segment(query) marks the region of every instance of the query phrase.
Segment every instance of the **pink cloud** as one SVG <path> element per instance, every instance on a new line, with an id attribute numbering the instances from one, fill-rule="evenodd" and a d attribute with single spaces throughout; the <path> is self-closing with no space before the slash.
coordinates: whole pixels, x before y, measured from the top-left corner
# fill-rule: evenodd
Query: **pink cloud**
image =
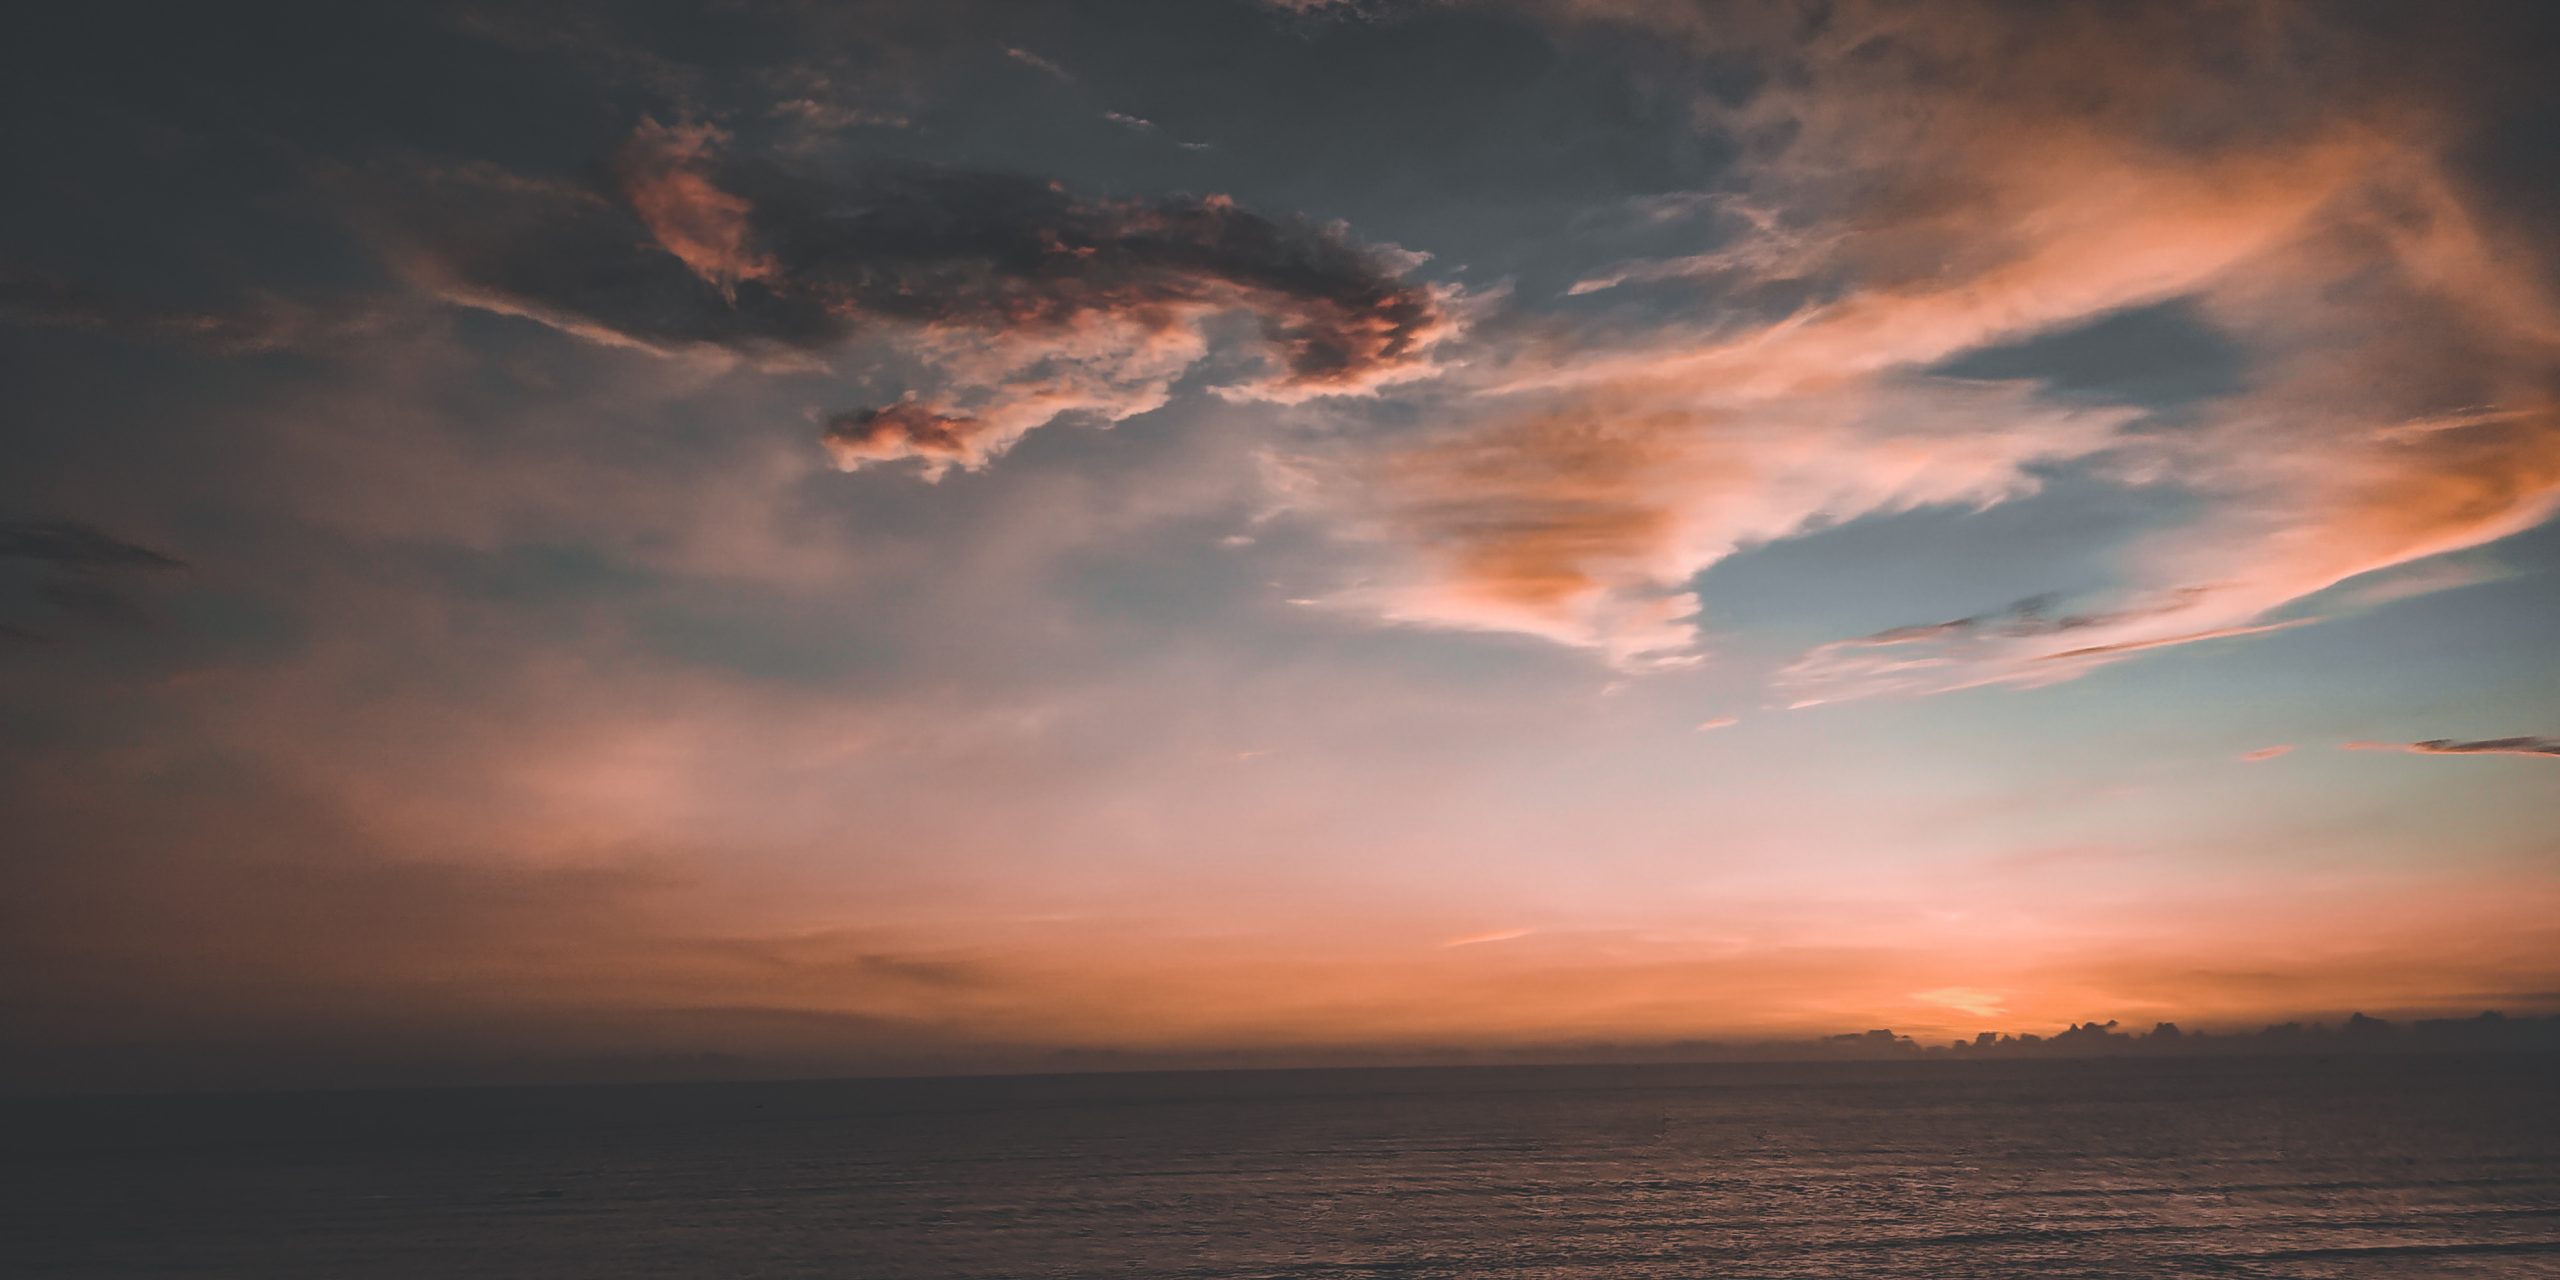
<path id="1" fill-rule="evenodd" d="M 2518 533 L 2560 511 L 2560 308 L 2515 261 L 2533 254 L 2485 223 L 2443 167 L 2440 117 L 2410 95 L 2329 93 L 2305 111 L 2291 18 L 2230 30 L 2226 59 L 2122 55 L 2131 30 L 2157 23 L 2166 50 L 2197 14 L 2171 6 L 2141 15 L 1851 5 L 1812 39 L 1747 22 L 1699 27 L 1673 7 L 1614 2 L 1553 5 L 1573 21 L 1639 22 L 1688 40 L 1744 45 L 1801 73 L 1727 114 L 1726 126 L 1767 143 L 1748 190 L 1723 202 L 1746 225 L 1711 253 L 1621 266 L 1576 288 L 1587 296 L 1617 281 L 1702 277 L 1733 297 L 1787 285 L 1815 297 L 1792 313 L 1634 341 L 1557 338 L 1481 359 L 1439 437 L 1352 465 L 1332 510 L 1360 538 L 1402 552 L 1401 562 L 1343 597 L 1398 622 L 1520 633 L 1590 649 L 1627 668 L 1690 665 L 1715 604 L 1692 595 L 1690 579 L 1740 550 L 1852 520 L 1933 505 L 1986 506 L 2035 492 L 2040 468 L 2076 464 L 2129 484 L 2174 483 L 2201 498 L 2200 516 L 2137 544 L 2069 626 L 1907 629 L 1813 649 L 1779 677 L 1795 702 L 2059 681 L 2138 654 L 2309 625 L 2280 613 L 2342 583 Z M 1928 376 L 1937 361 L 2182 296 L 2250 353 L 2259 376 L 2176 433 L 2137 432 L 2140 410 L 2059 406 L 2032 391 Z"/>
<path id="2" fill-rule="evenodd" d="M 773 258 L 753 249 L 749 202 L 717 186 L 710 172 L 710 160 L 729 135 L 705 125 L 664 126 L 646 119 L 625 146 L 617 164 L 625 197 L 660 245 L 704 279 L 731 297 L 740 281 L 771 279 L 780 269 Z"/>

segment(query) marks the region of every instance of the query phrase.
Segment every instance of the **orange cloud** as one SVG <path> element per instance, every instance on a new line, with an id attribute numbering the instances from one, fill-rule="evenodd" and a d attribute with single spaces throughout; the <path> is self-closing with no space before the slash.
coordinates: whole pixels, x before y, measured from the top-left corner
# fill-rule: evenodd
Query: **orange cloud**
<path id="1" fill-rule="evenodd" d="M 1515 928 L 1460 936 L 1446 940 L 1439 945 L 1444 949 L 1464 947 L 1514 940 L 1531 935 L 1535 930 L 1527 928 Z"/>
<path id="2" fill-rule="evenodd" d="M 1750 546 L 1801 534 L 1828 522 L 1940 504 L 1986 505 L 2036 489 L 2035 464 L 2089 455 L 2107 446 L 2129 413 L 2032 404 L 2020 388 L 1979 384 L 1914 385 L 1880 382 L 1845 385 L 1799 396 L 1718 395 L 1713 389 L 1622 386 L 1475 426 L 1345 468 L 1310 462 L 1318 479 L 1298 499 L 1382 543 L 1408 549 L 1409 566 L 1394 578 L 1345 594 L 1344 600 L 1410 623 L 1523 633 L 1595 650 L 1627 668 L 1694 662 L 1700 603 L 1685 587 L 1695 573 Z"/>
<path id="3" fill-rule="evenodd" d="M 702 278 L 733 298 L 739 281 L 771 279 L 780 269 L 774 259 L 752 249 L 751 204 L 715 184 L 709 167 L 717 146 L 728 142 L 727 134 L 706 125 L 663 126 L 646 118 L 623 149 L 617 166 L 624 196 L 659 244 Z"/>
<path id="4" fill-rule="evenodd" d="M 1980 1018 L 1997 1018 L 2006 1012 L 2002 992 L 1969 987 L 1948 987 L 1912 993 L 1911 998 L 1929 1004 L 1941 1006 Z"/>
<path id="5" fill-rule="evenodd" d="M 1398 621 L 1529 634 L 1598 651 L 1622 666 L 1687 665 L 1712 604 L 1690 594 L 1690 579 L 1741 548 L 1927 505 L 1988 505 L 2035 492 L 2040 468 L 2077 464 L 2130 484 L 2176 484 L 2204 500 L 2202 516 L 2128 550 L 2122 577 L 2067 630 L 1974 628 L 1846 641 L 1809 652 L 1780 678 L 1796 702 L 2060 680 L 2135 654 L 2306 625 L 2274 614 L 2353 578 L 2515 534 L 2560 511 L 2560 313 L 2532 273 L 2505 265 L 2533 250 L 2495 232 L 2439 162 L 2454 134 L 2421 78 L 2387 80 L 2317 13 L 2206 5 L 2115 11 L 1847 4 L 1815 34 L 1744 20 L 1725 30 L 1689 22 L 1679 7 L 1613 1 L 1554 5 L 1574 21 L 1633 22 L 1772 59 L 1790 71 L 1743 108 L 1701 107 L 1752 147 L 1749 189 L 1722 202 L 1747 216 L 1736 241 L 1697 256 L 1621 266 L 1574 289 L 1587 297 L 1626 281 L 1695 278 L 1737 304 L 1724 324 L 1635 342 L 1554 340 L 1482 362 L 1439 437 L 1361 466 L 1349 527 L 1404 556 L 1404 568 L 1344 597 Z M 2188 298 L 2252 359 L 2252 383 L 2173 431 L 2150 423 L 2142 406 L 2065 405 L 2029 387 L 1971 383 L 1928 372 L 1942 361 L 2173 298 Z M 1785 287 L 1813 297 L 1776 318 L 1752 318 L 1751 301 Z M 2216 59 L 2183 54 L 2202 23 L 2217 31 Z"/>

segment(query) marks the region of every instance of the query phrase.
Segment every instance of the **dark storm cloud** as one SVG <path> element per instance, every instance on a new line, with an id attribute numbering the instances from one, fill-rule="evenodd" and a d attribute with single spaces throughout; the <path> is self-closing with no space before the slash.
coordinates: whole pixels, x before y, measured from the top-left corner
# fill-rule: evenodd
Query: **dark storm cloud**
<path id="1" fill-rule="evenodd" d="M 2402 742 L 2355 741 L 2344 744 L 2346 749 L 2390 751 L 2434 755 L 2502 755 L 2560 759 L 2560 738 L 2528 736 L 2478 740 L 2460 740 L 2440 739 Z"/>
<path id="2" fill-rule="evenodd" d="M 1086 411 L 1111 420 L 1160 404 L 1164 387 L 1200 354 L 1204 319 L 1229 311 L 1254 315 L 1270 369 L 1240 391 L 1278 399 L 1357 391 L 1415 371 L 1445 322 L 1433 293 L 1397 279 L 1402 263 L 1327 224 L 1254 213 L 1221 196 L 1092 201 L 1032 176 L 884 164 L 840 177 L 817 177 L 725 154 L 726 135 L 707 127 L 645 123 L 610 162 L 608 180 L 591 186 L 537 181 L 485 170 L 436 173 L 426 200 L 403 199 L 381 215 L 411 273 L 454 302 L 526 316 L 597 341 L 664 351 L 708 346 L 760 357 L 814 355 L 861 336 L 978 334 L 1004 347 L 999 357 L 971 356 L 959 391 L 1009 386 L 1008 412 L 971 411 L 942 400 L 918 410 L 893 406 L 840 418 L 830 436 L 857 429 L 876 451 L 837 455 L 849 465 L 912 455 L 976 464 L 1058 412 Z"/>

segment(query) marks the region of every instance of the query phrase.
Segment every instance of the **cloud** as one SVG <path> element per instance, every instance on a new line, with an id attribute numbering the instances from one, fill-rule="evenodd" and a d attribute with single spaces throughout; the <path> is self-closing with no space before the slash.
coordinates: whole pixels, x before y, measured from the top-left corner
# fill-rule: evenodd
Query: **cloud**
<path id="1" fill-rule="evenodd" d="M 66 521 L 0 521 L 0 558 L 30 560 L 60 568 L 83 571 L 129 569 L 168 569 L 181 567 L 181 562 L 154 550 L 116 538 L 88 524 Z"/>
<path id="2" fill-rule="evenodd" d="M 1008 58 L 1069 84 L 1075 83 L 1075 78 L 1062 67 L 1050 59 L 1019 47 L 1008 47 L 1004 52 Z"/>
<path id="3" fill-rule="evenodd" d="M 823 439 L 831 454 L 851 465 L 911 456 L 926 458 L 931 463 L 957 463 L 976 466 L 985 459 L 978 442 L 988 431 L 984 420 L 972 416 L 943 414 L 909 397 L 885 406 L 841 414 L 829 421 Z"/>
<path id="4" fill-rule="evenodd" d="M 1922 384 L 1883 378 L 1779 393 L 1715 380 L 1624 381 L 1566 396 L 1504 396 L 1534 404 L 1375 457 L 1304 464 L 1315 482 L 1296 497 L 1377 542 L 1403 551 L 1403 564 L 1343 598 L 1403 622 L 1525 634 L 1596 651 L 1623 668 L 1664 667 L 1694 663 L 1702 603 L 1687 585 L 1697 573 L 1744 549 L 1859 517 L 1940 505 L 1985 506 L 2036 490 L 2036 466 L 2102 451 L 2131 413 L 2034 403 L 2021 387 L 1975 383 Z"/>
<path id="5" fill-rule="evenodd" d="M 1467 935 L 1451 938 L 1439 944 L 1442 950 L 1515 940 L 1532 935 L 1536 930 L 1529 928 L 1514 928 Z"/>
<path id="6" fill-rule="evenodd" d="M 2123 549 L 2110 580 L 2073 585 L 2089 603 L 2069 624 L 1912 627 L 1811 649 L 1779 678 L 1799 702 L 2054 682 L 2136 654 L 2308 625 L 2281 611 L 2341 583 L 2531 529 L 2560 507 L 2560 310 L 2525 263 L 2544 255 L 2486 212 L 2480 190 L 2448 171 L 2461 130 L 2445 84 L 2403 68 L 2384 39 L 2323 12 L 2170 3 L 2135 9 L 1844 4 L 1817 28 L 1770 16 L 1704 24 L 1685 6 L 1610 2 L 1546 5 L 1568 22 L 1636 23 L 1773 69 L 1766 88 L 1738 107 L 1703 99 L 1699 111 L 1744 149 L 1720 242 L 1692 255 L 1619 265 L 1572 291 L 1604 303 L 1614 282 L 1688 282 L 1695 321 L 1628 338 L 1630 319 L 1553 324 L 1508 351 L 1473 353 L 1472 403 L 1443 406 L 1451 424 L 1430 445 L 1357 466 L 1361 537 L 1402 552 L 1402 567 L 1351 594 L 1392 620 L 1529 634 L 1597 651 L 1622 666 L 1686 665 L 1715 603 L 1693 595 L 1692 578 L 1741 548 L 1930 505 L 1984 506 L 2031 495 L 2054 468 L 2191 495 L 2199 515 Z M 2172 421 L 2142 404 L 2071 401 L 2036 383 L 1984 384 L 1943 373 L 1946 361 L 2179 298 L 2245 355 L 2245 385 Z M 2215 57 L 2184 53 L 2210 28 Z"/>
<path id="7" fill-rule="evenodd" d="M 1891 692 L 1926 692 L 1943 687 L 1949 669 L 1959 668 L 1992 647 L 2105 628 L 2131 620 L 2172 615 L 2190 607 L 2203 588 L 2185 588 L 2154 601 L 2104 611 L 2054 612 L 2060 598 L 2050 594 L 2027 598 L 1995 613 L 1978 614 L 1936 623 L 1899 626 L 1861 637 L 1827 643 L 1803 654 L 1774 677 L 1777 688 L 1796 696 L 1795 707 Z M 2062 668 L 2029 666 L 2020 669 L 2020 678 L 2039 683 L 2062 677 Z M 2066 660 L 2093 647 L 2075 643 L 2063 648 L 2046 647 L 2040 658 L 2045 662 Z"/>
<path id="8" fill-rule="evenodd" d="M 842 179 L 816 177 L 728 155 L 726 135 L 706 126 L 643 123 L 615 157 L 609 190 L 480 172 L 432 174 L 428 188 L 371 215 L 404 269 L 429 290 L 454 303 L 529 318 L 591 341 L 663 354 L 701 350 L 817 367 L 860 340 L 882 342 L 926 371 L 912 402 L 846 412 L 831 423 L 827 440 L 843 467 L 917 458 L 929 472 L 984 465 L 1028 431 L 1066 414 L 1112 422 L 1162 405 L 1176 380 L 1211 355 L 1209 325 L 1221 315 L 1251 315 L 1260 369 L 1220 372 L 1222 395 L 1280 401 L 1359 392 L 1431 371 L 1425 352 L 1447 331 L 1445 308 L 1433 291 L 1399 281 L 1405 259 L 1355 242 L 1341 226 L 1261 216 L 1222 196 L 1087 201 L 1033 177 L 885 165 Z"/>
<path id="9" fill-rule="evenodd" d="M 264 293 L 219 307 L 190 307 L 123 295 L 42 271 L 0 263 L 0 323 L 36 328 L 104 334 L 126 339 L 190 346 L 223 355 L 246 356 L 305 347 L 320 339 L 362 333 L 379 327 L 386 317 L 367 306 L 321 307 Z"/>
<path id="10" fill-rule="evenodd" d="M 2145 626 L 2144 620 L 2192 609 L 2199 588 L 2170 593 L 2171 605 L 2141 605 L 2119 610 L 1981 629 L 1973 618 L 1931 625 L 1897 627 L 1865 637 L 1827 643 L 1806 652 L 1774 674 L 1773 685 L 1797 708 L 1883 695 L 1922 695 L 1994 686 L 2039 687 L 2074 678 L 2106 662 L 2148 650 L 2267 634 L 2315 624 L 2317 617 L 2148 635 L 2137 638 L 2056 647 L 2043 639 L 2083 628 L 2102 628 L 2119 634 Z"/>
<path id="11" fill-rule="evenodd" d="M 1946 987 L 1911 993 L 1912 999 L 1984 1018 L 1998 1017 L 2006 1012 L 2004 993 L 1975 987 Z"/>
<path id="12" fill-rule="evenodd" d="M 127 574 L 161 572 L 183 568 L 183 562 L 147 547 L 119 539 L 85 523 L 66 521 L 0 521 L 0 561 L 23 561 L 39 568 L 31 592 L 33 609 L 99 627 L 133 629 L 148 625 L 149 616 L 118 587 L 113 579 Z M 53 637 L 41 626 L 0 619 L 0 639 L 36 643 Z"/>
<path id="13" fill-rule="evenodd" d="M 2288 744 L 2271 746 L 2250 750 L 2237 757 L 2240 762 L 2255 763 L 2275 759 L 2287 754 L 2294 750 L 2293 746 Z"/>
<path id="14" fill-rule="evenodd" d="M 1729 715 L 1719 715 L 1703 720 L 1694 729 L 1701 732 L 1718 730 L 1735 726 L 1739 723 L 1739 718 Z"/>
<path id="15" fill-rule="evenodd" d="M 725 136 L 707 126 L 695 125 L 669 128 L 649 119 L 626 144 L 618 165 L 624 197 L 661 247 L 733 301 L 738 282 L 771 279 L 779 270 L 772 258 L 749 248 L 753 234 L 747 222 L 752 209 L 748 202 L 716 185 L 709 170 L 715 147 Z"/>
<path id="16" fill-rule="evenodd" d="M 2455 740 L 2441 739 L 2406 742 L 2351 741 L 2342 745 L 2349 750 L 2393 751 L 2429 755 L 2505 755 L 2538 758 L 2560 758 L 2560 738 L 2526 736 L 2483 740 Z"/>

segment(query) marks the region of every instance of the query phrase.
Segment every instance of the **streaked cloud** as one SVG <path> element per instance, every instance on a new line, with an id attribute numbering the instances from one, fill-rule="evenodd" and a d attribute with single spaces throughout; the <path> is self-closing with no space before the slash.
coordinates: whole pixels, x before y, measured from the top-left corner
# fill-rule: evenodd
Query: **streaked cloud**
<path id="1" fill-rule="evenodd" d="M 2391 751 L 2430 755 L 2503 755 L 2542 758 L 2560 758 L 2560 738 L 2528 737 L 2470 740 L 2439 739 L 2404 742 L 2351 741 L 2342 745 L 2349 750 Z"/>
<path id="2" fill-rule="evenodd" d="M 1073 84 L 1076 80 L 1069 72 L 1052 60 L 1020 47 L 1007 47 L 1004 51 L 1006 56 L 1016 62 L 1039 71 L 1064 83 Z"/>
<path id="3" fill-rule="evenodd" d="M 1442 949 L 1465 947 L 1516 940 L 1530 935 L 1537 931 L 1530 928 L 1515 928 L 1464 935 L 1448 939 L 1439 944 Z"/>
<path id="4" fill-rule="evenodd" d="M 1912 993 L 1911 999 L 1983 1018 L 1997 1018 L 2007 1012 L 2002 992 L 1972 987 L 1946 987 Z"/>

